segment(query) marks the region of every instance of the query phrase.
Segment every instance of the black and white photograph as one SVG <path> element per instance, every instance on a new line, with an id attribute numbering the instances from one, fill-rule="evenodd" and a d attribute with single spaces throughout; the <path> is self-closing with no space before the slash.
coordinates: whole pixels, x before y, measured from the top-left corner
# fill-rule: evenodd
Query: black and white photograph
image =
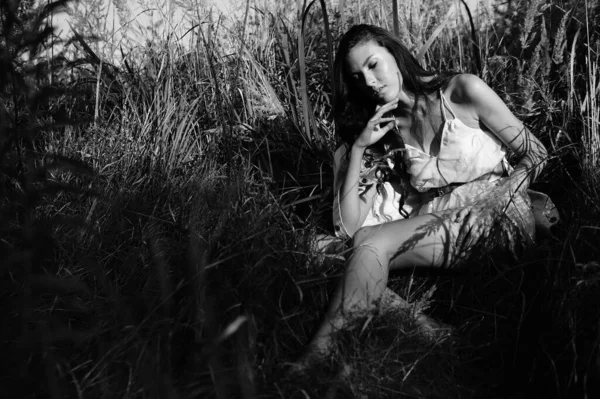
<path id="1" fill-rule="evenodd" d="M 591 399 L 600 397 L 600 0 L 1 0 L 0 5 L 0 221 L 1 397 L 9 399 L 387 399 L 553 399 Z"/>

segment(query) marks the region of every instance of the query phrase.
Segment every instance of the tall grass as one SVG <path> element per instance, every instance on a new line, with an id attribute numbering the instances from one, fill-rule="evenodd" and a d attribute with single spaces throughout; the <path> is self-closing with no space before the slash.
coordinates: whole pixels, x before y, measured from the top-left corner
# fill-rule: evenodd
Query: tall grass
<path id="1" fill-rule="evenodd" d="M 242 21 L 232 25 L 223 17 L 196 16 L 190 32 L 196 39 L 186 48 L 169 34 L 124 55 L 120 65 L 93 52 L 90 37 L 76 35 L 77 60 L 36 50 L 52 40 L 44 21 L 62 2 L 54 2 L 32 14 L 16 12 L 21 2 L 13 0 L 0 5 L 2 28 L 0 60 L 10 79 L 0 81 L 0 114 L 2 303 L 6 324 L 1 336 L 7 358 L 15 359 L 3 369 L 3 380 L 21 397 L 246 397 L 511 397 L 523 395 L 558 397 L 591 397 L 599 388 L 598 319 L 600 209 L 598 205 L 598 2 L 555 1 L 546 5 L 534 2 L 473 18 L 473 26 L 462 24 L 448 2 L 428 0 L 422 2 L 340 1 L 337 10 L 327 2 L 299 2 L 290 19 L 290 9 L 254 9 L 246 2 Z M 452 334 L 426 335 L 405 310 L 383 308 L 356 320 L 353 328 L 341 334 L 333 358 L 311 374 L 286 374 L 284 364 L 297 358 L 319 322 L 344 262 L 339 255 L 315 252 L 315 238 L 331 233 L 331 154 L 336 146 L 331 80 L 332 50 L 348 25 L 362 20 L 391 28 L 396 18 L 400 36 L 427 67 L 479 73 L 548 147 L 552 156 L 537 186 L 552 195 L 561 213 L 561 224 L 518 262 L 493 257 L 474 261 L 466 271 L 430 275 L 413 271 L 392 276 L 390 287 L 414 303 L 412 311 L 421 310 L 454 327 Z"/>

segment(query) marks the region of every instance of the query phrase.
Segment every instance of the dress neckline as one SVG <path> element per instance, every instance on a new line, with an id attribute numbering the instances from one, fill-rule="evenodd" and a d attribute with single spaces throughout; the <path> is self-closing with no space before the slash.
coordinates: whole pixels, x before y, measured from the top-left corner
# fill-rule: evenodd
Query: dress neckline
<path id="1" fill-rule="evenodd" d="M 438 155 L 434 156 L 424 151 L 417 147 L 404 143 L 405 147 L 412 149 L 430 158 L 437 158 L 441 152 L 445 136 L 449 123 L 453 120 L 457 119 L 456 115 L 448 103 L 443 94 L 442 89 L 438 89 L 438 93 L 440 97 L 440 107 L 443 118 L 443 123 L 441 135 L 440 140 L 440 145 Z M 452 120 L 448 119 L 445 108 L 448 108 L 448 110 L 451 114 L 453 118 Z"/>
<path id="2" fill-rule="evenodd" d="M 440 140 L 440 144 L 439 148 L 438 155 L 435 156 L 428 153 L 419 148 L 406 143 L 404 144 L 406 148 L 414 150 L 430 158 L 437 158 L 442 151 L 442 147 L 446 133 L 449 123 L 453 121 L 451 120 L 446 120 L 444 123 L 441 134 Z"/>
<path id="3" fill-rule="evenodd" d="M 444 147 L 443 147 L 449 126 L 453 123 L 461 125 L 461 128 L 465 128 L 470 129 L 474 131 L 481 131 L 481 129 L 472 127 L 467 125 L 458 118 L 456 116 L 454 119 L 446 120 L 443 126 L 440 141 L 440 148 L 437 155 L 432 155 L 428 153 L 417 147 L 405 143 L 404 146 L 408 148 L 412 149 L 418 152 L 431 158 L 438 158 Z"/>
<path id="4" fill-rule="evenodd" d="M 404 146 L 430 158 L 435 159 L 439 157 L 444 147 L 443 147 L 449 126 L 453 123 L 460 124 L 461 128 L 465 128 L 476 131 L 481 131 L 481 128 L 474 128 L 467 125 L 459 119 L 450 105 L 445 98 L 440 88 L 439 93 L 441 101 L 441 108 L 444 121 L 441 134 L 440 141 L 440 147 L 437 155 L 432 155 L 424 151 L 417 147 L 405 143 Z M 448 119 L 446 112 L 446 107 L 452 116 L 452 119 Z"/>

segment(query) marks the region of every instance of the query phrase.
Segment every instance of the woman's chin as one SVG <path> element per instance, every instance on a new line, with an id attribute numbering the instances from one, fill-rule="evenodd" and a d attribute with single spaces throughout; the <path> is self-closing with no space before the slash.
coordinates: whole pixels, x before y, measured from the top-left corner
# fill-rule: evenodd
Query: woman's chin
<path id="1" fill-rule="evenodd" d="M 377 101 L 382 104 L 388 103 L 395 100 L 397 96 L 397 91 L 387 90 L 383 93 L 382 92 L 380 97 L 379 97 Z"/>
<path id="2" fill-rule="evenodd" d="M 379 105 L 383 105 L 387 103 L 388 103 L 394 99 L 395 98 L 391 96 L 386 94 L 387 93 L 383 93 L 380 95 L 378 95 L 374 97 L 375 102 Z"/>
<path id="3" fill-rule="evenodd" d="M 384 89 L 383 91 L 376 95 L 372 97 L 374 101 L 377 105 L 384 105 L 396 99 L 396 95 L 394 95 L 394 93 L 389 90 Z"/>
<path id="4" fill-rule="evenodd" d="M 381 106 L 386 104 L 394 100 L 394 97 L 388 98 L 390 97 L 381 97 L 383 98 L 378 98 L 376 99 L 376 103 Z"/>

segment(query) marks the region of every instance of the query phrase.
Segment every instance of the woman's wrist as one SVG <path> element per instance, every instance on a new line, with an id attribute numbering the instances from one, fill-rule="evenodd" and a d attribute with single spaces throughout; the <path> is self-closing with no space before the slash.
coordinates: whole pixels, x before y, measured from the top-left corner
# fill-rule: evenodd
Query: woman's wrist
<path id="1" fill-rule="evenodd" d="M 361 157 L 363 156 L 365 151 L 367 147 L 365 146 L 360 145 L 355 142 L 352 146 L 351 149 L 352 154 L 350 155 L 358 155 Z"/>
<path id="2" fill-rule="evenodd" d="M 510 184 L 513 191 L 525 191 L 529 187 L 531 179 L 530 172 L 527 168 L 522 168 L 516 167 L 513 172 L 508 178 Z"/>

